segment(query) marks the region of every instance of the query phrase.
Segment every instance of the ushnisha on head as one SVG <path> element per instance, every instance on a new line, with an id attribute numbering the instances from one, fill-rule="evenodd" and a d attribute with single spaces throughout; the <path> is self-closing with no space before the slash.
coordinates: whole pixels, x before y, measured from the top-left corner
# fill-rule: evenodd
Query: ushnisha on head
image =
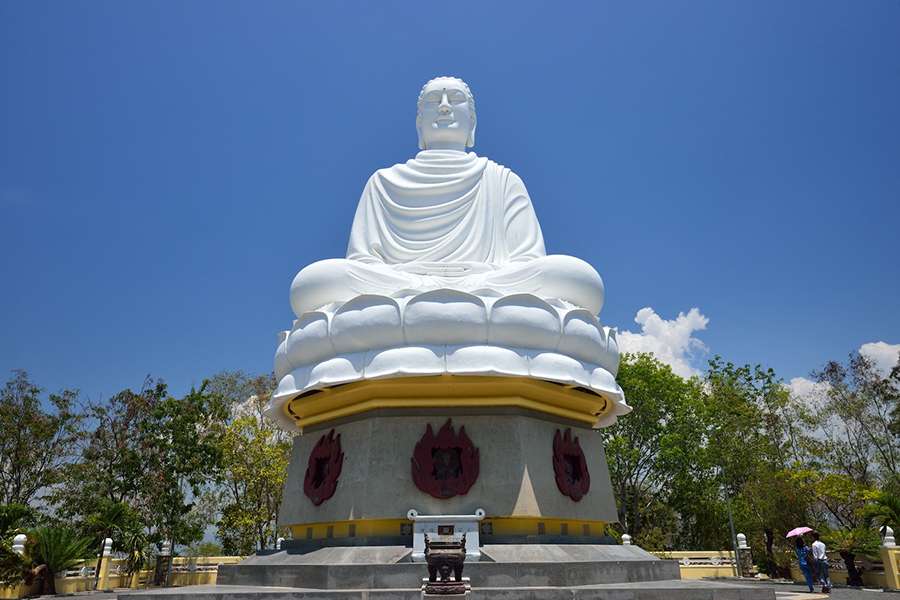
<path id="1" fill-rule="evenodd" d="M 416 123 L 420 149 L 449 149 L 462 151 L 475 145 L 476 114 L 474 97 L 467 84 L 457 77 L 442 76 L 430 80 L 423 87 L 418 98 Z"/>

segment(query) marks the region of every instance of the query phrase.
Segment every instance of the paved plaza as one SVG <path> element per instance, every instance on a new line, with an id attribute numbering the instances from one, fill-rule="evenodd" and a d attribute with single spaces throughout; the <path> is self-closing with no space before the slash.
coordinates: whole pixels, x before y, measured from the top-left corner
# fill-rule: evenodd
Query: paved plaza
<path id="1" fill-rule="evenodd" d="M 809 593 L 803 585 L 766 582 L 741 582 L 741 585 L 750 585 L 756 587 L 771 589 L 775 592 L 777 600 L 816 600 L 830 598 L 834 600 L 873 600 L 880 597 L 886 600 L 900 599 L 900 592 L 885 591 L 873 589 L 858 589 L 842 587 L 835 587 L 831 594 Z M 119 593 L 132 593 L 136 590 L 119 589 L 112 592 L 86 592 L 71 594 L 70 596 L 84 597 L 93 600 L 117 600 Z M 201 586 L 191 586 L 183 588 L 169 588 L 174 597 L 182 593 L 189 593 L 192 587 L 198 588 Z"/>
<path id="2" fill-rule="evenodd" d="M 776 597 L 780 600 L 821 599 L 830 598 L 834 600 L 861 600 L 881 597 L 887 600 L 900 600 L 900 592 L 885 591 L 878 589 L 860 589 L 836 586 L 830 594 L 809 593 L 805 585 L 797 584 L 789 584 L 766 582 L 753 582 L 748 585 L 772 588 L 776 593 Z"/>

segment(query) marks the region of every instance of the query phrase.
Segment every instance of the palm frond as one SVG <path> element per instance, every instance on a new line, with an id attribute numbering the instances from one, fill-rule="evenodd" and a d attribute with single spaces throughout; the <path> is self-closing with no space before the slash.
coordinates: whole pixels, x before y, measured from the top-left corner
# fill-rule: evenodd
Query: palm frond
<path id="1" fill-rule="evenodd" d="M 92 538 L 79 536 L 74 530 L 58 527 L 42 527 L 34 530 L 33 535 L 37 541 L 34 551 L 33 561 L 38 565 L 46 565 L 51 573 L 58 573 L 73 567 L 82 560 L 89 557 L 89 550 L 93 542 Z"/>
<path id="2" fill-rule="evenodd" d="M 886 525 L 896 529 L 900 528 L 900 496 L 891 493 L 886 491 L 879 491 L 871 497 L 872 502 L 866 508 L 866 515 L 874 520 L 881 525 Z"/>

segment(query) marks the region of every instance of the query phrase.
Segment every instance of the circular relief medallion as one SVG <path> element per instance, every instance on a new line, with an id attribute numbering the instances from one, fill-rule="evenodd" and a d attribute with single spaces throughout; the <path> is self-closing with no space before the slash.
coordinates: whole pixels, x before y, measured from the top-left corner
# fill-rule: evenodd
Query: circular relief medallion
<path id="1" fill-rule="evenodd" d="M 464 426 L 456 433 L 449 418 L 435 436 L 430 424 L 427 425 L 425 433 L 416 445 L 411 460 L 412 478 L 418 489 L 436 498 L 443 499 L 466 494 L 478 477 L 480 465 L 479 451 L 466 434 Z"/>
<path id="2" fill-rule="evenodd" d="M 333 428 L 328 434 L 322 436 L 311 451 L 304 480 L 304 494 L 317 506 L 334 495 L 342 468 L 344 455 L 341 449 L 340 434 L 336 435 Z"/>
<path id="3" fill-rule="evenodd" d="M 590 488 L 590 477 L 586 462 L 585 456 L 580 446 L 578 437 L 572 437 L 571 430 L 567 428 L 563 434 L 557 429 L 553 443 L 553 466 L 555 474 L 555 479 L 560 492 L 575 501 L 580 501 Z"/>

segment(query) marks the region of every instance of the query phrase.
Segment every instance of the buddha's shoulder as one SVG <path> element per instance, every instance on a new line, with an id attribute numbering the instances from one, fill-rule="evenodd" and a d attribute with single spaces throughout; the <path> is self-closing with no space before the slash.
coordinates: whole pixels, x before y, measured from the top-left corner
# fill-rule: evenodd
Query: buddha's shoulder
<path id="1" fill-rule="evenodd" d="M 486 162 L 486 169 L 489 168 L 501 172 L 505 176 L 509 177 L 515 180 L 521 181 L 521 179 L 517 173 L 502 163 L 486 157 L 482 157 Z"/>
<path id="2" fill-rule="evenodd" d="M 524 187 L 524 183 L 521 177 L 514 171 L 508 167 L 498 162 L 488 159 L 486 169 L 491 169 L 499 176 L 507 187 L 514 186 L 520 186 Z"/>
<path id="3" fill-rule="evenodd" d="M 369 182 L 376 179 L 393 178 L 404 175 L 412 175 L 422 173 L 438 173 L 449 174 L 455 171 L 460 172 L 467 172 L 471 174 L 479 172 L 491 172 L 502 177 L 510 183 L 522 184 L 522 180 L 514 171 L 502 164 L 487 157 L 479 156 L 473 153 L 468 153 L 458 161 L 449 161 L 436 166 L 434 156 L 425 156 L 422 153 L 406 161 L 377 169 L 369 176 Z"/>

